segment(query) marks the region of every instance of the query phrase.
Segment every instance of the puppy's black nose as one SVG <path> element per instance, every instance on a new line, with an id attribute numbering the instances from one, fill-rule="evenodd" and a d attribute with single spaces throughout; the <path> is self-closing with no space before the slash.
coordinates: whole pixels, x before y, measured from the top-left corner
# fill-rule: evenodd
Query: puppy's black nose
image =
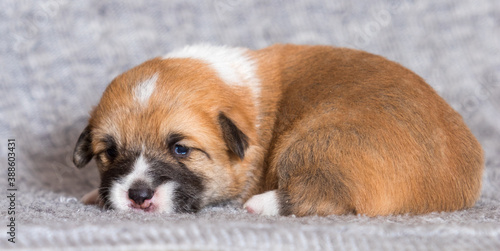
<path id="1" fill-rule="evenodd" d="M 128 190 L 128 197 L 132 200 L 138 205 L 142 205 L 143 204 L 145 200 L 150 199 L 153 197 L 154 192 L 152 189 L 146 188 L 132 188 Z"/>

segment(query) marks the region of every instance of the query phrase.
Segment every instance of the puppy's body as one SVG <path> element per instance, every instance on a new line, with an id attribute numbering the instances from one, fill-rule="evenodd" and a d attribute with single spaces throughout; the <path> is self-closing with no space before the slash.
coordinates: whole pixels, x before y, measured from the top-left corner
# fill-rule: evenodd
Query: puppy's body
<path id="1" fill-rule="evenodd" d="M 101 187 L 99 193 L 104 203 L 118 209 L 138 208 L 148 211 L 191 212 L 213 203 L 230 200 L 244 203 L 248 211 L 265 214 L 323 215 L 353 213 L 376 215 L 456 210 L 473 206 L 479 195 L 483 165 L 482 149 L 463 122 L 461 117 L 420 78 L 405 68 L 381 57 L 355 50 L 318 46 L 275 45 L 258 51 L 220 47 L 190 47 L 147 62 L 117 77 L 105 91 L 75 149 L 75 164 L 81 168 L 95 155 L 101 175 Z"/>

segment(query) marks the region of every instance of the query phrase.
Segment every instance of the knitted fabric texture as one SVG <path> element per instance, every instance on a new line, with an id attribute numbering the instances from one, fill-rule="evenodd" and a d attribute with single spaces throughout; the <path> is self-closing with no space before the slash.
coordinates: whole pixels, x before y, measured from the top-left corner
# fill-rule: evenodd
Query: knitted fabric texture
<path id="1" fill-rule="evenodd" d="M 128 0 L 90 1 L 48 0 L 33 1 L 4 0 L 0 9 L 0 143 L 0 160 L 2 168 L 0 187 L 4 192 L 0 199 L 1 227 L 0 249 L 43 250 L 362 250 L 500 250 L 500 5 L 498 1 L 449 0 L 355 1 L 304 0 L 290 1 L 197 0 L 143 1 Z M 169 215 L 105 211 L 79 203 L 81 196 L 100 185 L 95 162 L 78 171 L 71 162 L 73 148 L 80 133 L 86 125 L 92 106 L 96 105 L 107 84 L 120 73 L 148 59 L 164 55 L 174 49 L 197 43 L 247 47 L 257 49 L 276 43 L 323 44 L 361 49 L 401 63 L 421 76 L 460 113 L 485 149 L 486 161 L 481 198 L 474 208 L 463 211 L 412 216 L 406 215 L 369 218 L 361 215 L 318 217 L 263 217 L 249 214 L 234 205 L 223 205 L 206 208 L 196 214 Z M 9 206 L 7 175 L 7 139 L 16 139 L 15 243 L 8 242 Z"/>

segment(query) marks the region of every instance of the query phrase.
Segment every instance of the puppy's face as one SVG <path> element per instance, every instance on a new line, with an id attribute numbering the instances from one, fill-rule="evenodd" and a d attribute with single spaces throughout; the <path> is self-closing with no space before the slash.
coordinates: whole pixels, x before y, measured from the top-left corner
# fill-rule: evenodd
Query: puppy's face
<path id="1" fill-rule="evenodd" d="M 104 93 L 100 102 L 91 113 L 89 124 L 82 133 L 77 143 L 74 154 L 74 163 L 79 168 L 84 166 L 94 157 L 100 173 L 101 181 L 99 192 L 101 200 L 107 207 L 124 210 L 139 210 L 161 212 L 194 212 L 207 204 L 235 198 L 244 190 L 250 166 L 246 160 L 254 143 L 250 140 L 255 135 L 255 123 L 252 119 L 252 108 L 248 108 L 248 99 L 241 90 L 235 90 L 225 84 L 207 64 L 193 59 L 153 59 L 117 77 L 108 87 Z"/>

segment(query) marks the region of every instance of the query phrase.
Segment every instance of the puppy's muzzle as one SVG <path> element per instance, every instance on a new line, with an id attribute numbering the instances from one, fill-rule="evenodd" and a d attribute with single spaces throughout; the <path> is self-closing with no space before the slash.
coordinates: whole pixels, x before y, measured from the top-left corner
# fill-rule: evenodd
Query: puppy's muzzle
<path id="1" fill-rule="evenodd" d="M 139 209 L 148 210 L 151 206 L 152 204 L 151 199 L 153 198 L 154 194 L 154 190 L 152 189 L 146 184 L 142 182 L 135 182 L 128 191 L 128 197 L 129 199 L 132 203 L 132 207 Z"/>

